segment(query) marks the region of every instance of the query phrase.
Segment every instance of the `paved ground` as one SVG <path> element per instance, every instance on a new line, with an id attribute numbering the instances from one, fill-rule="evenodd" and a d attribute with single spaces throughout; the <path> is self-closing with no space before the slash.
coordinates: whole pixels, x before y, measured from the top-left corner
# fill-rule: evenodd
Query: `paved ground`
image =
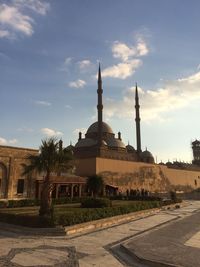
<path id="1" fill-rule="evenodd" d="M 123 266 L 149 266 L 147 265 L 132 263 L 128 265 L 128 258 L 131 262 L 132 258 L 129 259 L 128 254 L 125 254 L 125 259 L 121 257 L 123 253 L 116 252 L 116 248 L 119 248 L 119 243 L 124 241 L 149 229 L 155 228 L 166 223 L 170 222 L 170 225 L 175 225 L 171 222 L 177 223 L 179 218 L 188 219 L 194 211 L 200 209 L 200 201 L 195 202 L 188 202 L 188 206 L 174 211 L 162 211 L 157 214 L 138 220 L 116 226 L 99 231 L 75 237 L 42 237 L 26 236 L 22 234 L 16 234 L 0 229 L 0 267 L 15 267 L 30 266 L 39 267 L 44 266 L 48 267 L 52 266 L 56 267 L 81 266 L 79 267 L 97 266 L 99 267 L 114 266 L 118 267 Z M 193 215 L 196 223 L 195 230 L 187 236 L 185 236 L 186 247 L 192 250 L 199 250 L 198 248 L 194 248 L 194 244 L 198 238 L 197 232 L 200 230 L 198 227 L 198 215 L 200 217 L 200 213 L 198 212 Z M 177 225 L 178 229 L 173 228 L 174 233 L 179 233 L 179 226 Z M 185 225 L 185 229 L 189 231 L 194 226 L 192 225 L 188 229 Z M 156 231 L 164 231 L 164 227 Z M 177 244 L 179 244 L 179 240 L 176 240 Z M 198 267 L 199 265 L 193 265 L 194 267 Z"/>
<path id="2" fill-rule="evenodd" d="M 186 267 L 195 267 L 200 266 L 200 211 L 197 211 L 192 215 L 168 224 L 168 225 L 159 229 L 146 233 L 135 238 L 125 244 L 125 247 L 135 254 L 137 256 L 141 258 L 149 260 L 154 262 L 158 262 L 176 265 Z M 180 214 L 180 215 L 184 214 L 183 210 Z"/>

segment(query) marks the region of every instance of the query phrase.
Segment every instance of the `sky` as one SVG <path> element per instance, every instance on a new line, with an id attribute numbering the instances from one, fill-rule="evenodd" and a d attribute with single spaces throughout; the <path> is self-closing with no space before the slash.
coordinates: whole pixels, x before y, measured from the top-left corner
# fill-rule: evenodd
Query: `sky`
<path id="1" fill-rule="evenodd" d="M 97 77 L 98 63 L 101 63 L 103 86 L 104 121 L 108 123 L 116 134 L 120 131 L 125 144 L 129 143 L 136 147 L 134 97 L 135 83 L 137 82 L 140 96 L 141 134 L 142 149 L 151 151 L 158 162 L 179 160 L 187 162 L 192 161 L 191 141 L 200 138 L 200 34 L 199 30 L 200 20 L 200 0 L 175 0 L 171 1 L 149 0 L 72 0 L 0 0 L 0 144 L 19 147 L 38 148 L 42 139 L 53 136 L 63 140 L 65 146 L 77 142 L 79 131 L 85 132 L 90 125 L 97 120 L 96 104 L 97 98 Z"/>

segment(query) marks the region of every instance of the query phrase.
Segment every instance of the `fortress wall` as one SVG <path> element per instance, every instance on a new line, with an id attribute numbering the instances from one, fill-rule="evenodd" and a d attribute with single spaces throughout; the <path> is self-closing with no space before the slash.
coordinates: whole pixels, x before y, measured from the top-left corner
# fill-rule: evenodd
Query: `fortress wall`
<path id="1" fill-rule="evenodd" d="M 131 162 L 119 160 L 108 159 L 100 158 L 96 158 L 96 173 L 100 173 L 105 179 L 108 184 L 119 187 L 121 191 L 125 191 L 128 189 L 144 188 L 150 191 L 168 191 L 174 189 L 179 190 L 190 191 L 195 188 L 200 187 L 200 171 L 179 170 L 167 168 L 167 167 L 162 165 L 150 164 L 139 162 Z M 196 179 L 197 185 L 194 184 Z"/>
<path id="2" fill-rule="evenodd" d="M 167 168 L 166 166 L 161 166 L 162 171 L 166 177 L 167 177 L 171 184 L 172 184 L 175 186 L 186 186 L 190 187 L 194 189 L 198 187 L 200 187 L 200 171 L 179 170 L 175 169 Z M 195 186 L 195 179 L 197 184 Z"/>
<path id="3" fill-rule="evenodd" d="M 85 176 L 89 176 L 95 174 L 96 174 L 96 158 L 88 158 L 84 159 L 76 159 L 75 161 L 76 171 L 76 175 Z"/>

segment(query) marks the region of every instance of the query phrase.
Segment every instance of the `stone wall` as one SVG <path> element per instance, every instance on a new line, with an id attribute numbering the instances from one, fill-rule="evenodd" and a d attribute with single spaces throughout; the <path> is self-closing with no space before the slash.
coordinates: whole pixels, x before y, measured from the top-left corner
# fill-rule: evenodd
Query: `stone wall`
<path id="1" fill-rule="evenodd" d="M 77 170 L 78 174 L 86 176 L 91 175 L 95 173 L 101 174 L 104 178 L 107 184 L 118 187 L 120 191 L 124 192 L 128 189 L 139 189 L 143 188 L 152 192 L 162 192 L 169 191 L 173 189 L 188 192 L 196 188 L 200 187 L 200 171 L 179 170 L 167 168 L 167 166 L 137 162 L 126 161 L 110 159 L 100 158 L 93 159 L 89 159 L 79 160 L 77 166 Z"/>
<path id="2" fill-rule="evenodd" d="M 0 146 L 0 197 L 1 199 L 6 198 L 13 199 L 17 198 L 21 198 L 34 197 L 35 191 L 35 183 L 36 177 L 28 176 L 22 176 L 22 173 L 23 169 L 22 164 L 26 164 L 27 162 L 27 156 L 31 154 L 37 154 L 39 150 L 31 149 L 21 148 L 5 146 Z M 17 191 L 18 179 L 24 179 L 24 189 L 22 194 L 17 194 Z"/>

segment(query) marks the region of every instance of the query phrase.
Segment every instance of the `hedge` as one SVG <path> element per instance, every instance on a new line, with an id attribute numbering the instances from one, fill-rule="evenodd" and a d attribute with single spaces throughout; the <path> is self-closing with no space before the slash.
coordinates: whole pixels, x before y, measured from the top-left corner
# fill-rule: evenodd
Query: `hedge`
<path id="1" fill-rule="evenodd" d="M 0 208 L 9 208 L 24 207 L 39 206 L 40 204 L 40 200 L 38 199 L 20 199 L 16 200 L 10 200 L 0 201 Z M 61 198 L 57 199 L 52 199 L 52 203 L 55 205 L 60 204 L 77 203 L 79 203 L 84 199 L 82 198 L 72 198 L 74 199 L 68 198 Z"/>
<path id="2" fill-rule="evenodd" d="M 85 222 L 114 216 L 121 215 L 142 210 L 160 207 L 160 202 L 156 201 L 153 201 L 149 202 L 138 202 L 129 206 L 130 205 L 116 207 L 112 207 L 84 209 L 75 211 L 76 210 L 69 212 L 65 213 L 58 216 L 55 215 L 55 224 L 64 225 L 64 226 L 68 226 Z"/>
<path id="3" fill-rule="evenodd" d="M 112 205 L 112 203 L 110 199 L 104 198 L 86 198 L 81 201 L 81 207 L 84 208 L 96 208 L 111 207 Z"/>
<path id="4" fill-rule="evenodd" d="M 37 215 L 30 215 L 18 214 L 4 213 L 0 213 L 0 221 L 12 224 L 24 226 L 28 227 L 41 228 L 54 227 L 55 225 L 53 219 L 49 217 L 44 217 Z"/>
<path id="5" fill-rule="evenodd" d="M 77 208 L 71 209 L 66 209 L 66 213 L 57 213 L 55 212 L 52 218 L 48 217 L 44 217 L 37 215 L 15 214 L 10 213 L 6 213 L 0 212 L 0 221 L 13 224 L 25 226 L 30 227 L 52 227 L 56 225 L 60 225 L 67 226 L 100 219 L 129 213 L 141 210 L 155 208 L 160 206 L 160 202 L 156 201 L 150 202 L 137 202 L 131 205 L 128 205 L 116 207 L 92 208 L 76 209 Z"/>

